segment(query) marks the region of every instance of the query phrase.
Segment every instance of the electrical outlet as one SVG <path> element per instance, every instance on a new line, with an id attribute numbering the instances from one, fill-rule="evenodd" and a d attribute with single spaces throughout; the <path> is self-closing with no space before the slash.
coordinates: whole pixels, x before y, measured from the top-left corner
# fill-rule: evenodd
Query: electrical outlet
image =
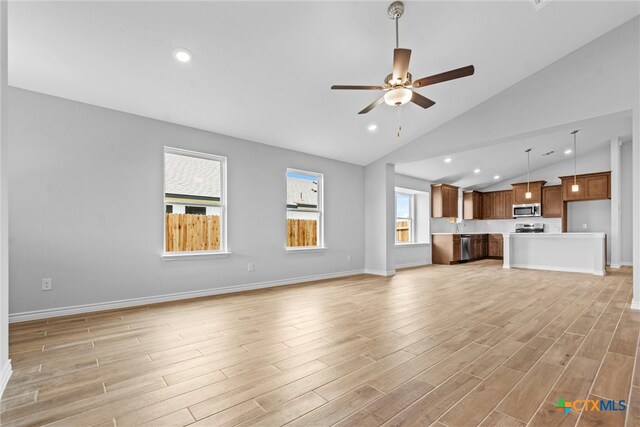
<path id="1" fill-rule="evenodd" d="M 250 272 L 253 272 L 254 270 L 254 264 L 255 263 L 251 262 L 249 263 L 248 264 L 247 270 Z"/>
<path id="2" fill-rule="evenodd" d="M 44 291 L 52 290 L 52 279 L 50 278 L 43 278 L 42 281 L 41 286 L 41 290 Z"/>
<path id="3" fill-rule="evenodd" d="M 589 228 L 588 227 L 588 225 L 586 224 L 582 224 L 582 228 L 585 229 Z"/>
<path id="4" fill-rule="evenodd" d="M 352 260 L 351 255 L 352 254 L 348 254 L 347 257 L 347 261 L 350 262 L 351 262 L 351 258 Z"/>

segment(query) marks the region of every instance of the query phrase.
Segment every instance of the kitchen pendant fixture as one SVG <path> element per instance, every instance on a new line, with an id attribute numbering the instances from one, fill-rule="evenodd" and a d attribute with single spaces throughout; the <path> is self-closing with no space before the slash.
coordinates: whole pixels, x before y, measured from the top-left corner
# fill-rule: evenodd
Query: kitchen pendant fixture
<path id="1" fill-rule="evenodd" d="M 580 130 L 575 130 L 570 133 L 573 135 L 573 142 L 574 164 L 574 183 L 571 188 L 573 193 L 574 192 L 579 192 L 579 186 L 577 183 L 577 160 L 576 139 L 576 135 L 579 131 Z"/>
<path id="2" fill-rule="evenodd" d="M 530 191 L 530 156 L 531 148 L 528 149 L 524 151 L 527 153 L 527 192 L 525 193 L 525 197 L 526 199 L 530 199 L 532 198 L 532 194 Z"/>

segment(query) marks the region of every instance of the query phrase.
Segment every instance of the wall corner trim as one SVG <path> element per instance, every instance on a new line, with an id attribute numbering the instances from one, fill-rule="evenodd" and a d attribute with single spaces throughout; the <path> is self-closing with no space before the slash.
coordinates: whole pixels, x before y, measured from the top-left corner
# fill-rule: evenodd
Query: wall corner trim
<path id="1" fill-rule="evenodd" d="M 308 276 L 279 280 L 261 282 L 208 289 L 167 294 L 148 297 L 134 298 L 108 302 L 87 304 L 57 308 L 15 313 L 9 314 L 9 323 L 13 323 L 79 314 L 96 312 L 166 302 L 230 293 L 303 283 L 336 278 L 352 276 L 365 273 L 363 269 Z"/>
<path id="2" fill-rule="evenodd" d="M 9 360 L 6 360 L 0 371 L 0 398 L 1 398 L 12 373 L 12 370 L 11 359 L 7 359 Z"/>

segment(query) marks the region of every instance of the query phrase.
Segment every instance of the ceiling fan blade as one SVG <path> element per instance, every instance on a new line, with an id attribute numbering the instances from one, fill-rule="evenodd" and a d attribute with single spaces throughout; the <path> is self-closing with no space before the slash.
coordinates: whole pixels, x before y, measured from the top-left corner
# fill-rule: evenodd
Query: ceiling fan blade
<path id="1" fill-rule="evenodd" d="M 416 104 L 425 109 L 430 107 L 434 105 L 436 101 L 432 101 L 432 100 L 421 95 L 413 91 L 411 101 L 412 102 Z"/>
<path id="2" fill-rule="evenodd" d="M 474 65 L 468 65 L 470 66 L 463 67 L 427 77 L 416 80 L 413 83 L 413 87 L 421 87 L 435 84 L 455 79 L 464 77 L 469 76 L 474 74 Z"/>
<path id="3" fill-rule="evenodd" d="M 359 114 L 365 114 L 367 113 L 379 105 L 384 101 L 384 96 L 379 98 L 370 104 L 368 106 L 358 113 Z"/>
<path id="4" fill-rule="evenodd" d="M 333 90 L 382 90 L 385 88 L 382 86 L 370 86 L 348 85 L 334 85 L 330 87 Z"/>
<path id="5" fill-rule="evenodd" d="M 402 48 L 394 48 L 393 69 L 393 78 L 394 82 L 403 82 L 406 80 L 410 62 L 411 50 Z"/>

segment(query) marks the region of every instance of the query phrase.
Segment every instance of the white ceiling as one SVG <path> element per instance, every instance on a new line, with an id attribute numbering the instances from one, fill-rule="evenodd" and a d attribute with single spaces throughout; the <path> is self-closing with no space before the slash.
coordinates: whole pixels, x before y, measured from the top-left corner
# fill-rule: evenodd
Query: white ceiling
<path id="1" fill-rule="evenodd" d="M 506 2 L 406 2 L 406 12 L 400 23 L 400 45 L 413 49 L 410 72 L 418 78 L 470 64 L 477 68 L 474 76 L 419 90 L 438 104 L 425 111 L 412 104 L 402 108 L 403 136 L 395 139 L 396 112 L 384 104 L 365 116 L 356 113 L 376 98 L 375 92 L 331 92 L 330 84 L 379 84 L 390 71 L 395 28 L 385 12 L 389 2 L 184 2 L 95 2 L 11 2 L 9 9 L 9 83 L 14 86 L 286 148 L 365 165 L 447 121 L 637 15 L 639 2 L 597 1 L 576 2 L 552 1 L 537 13 L 529 0 Z M 171 55 L 176 46 L 188 48 L 195 55 L 191 64 L 178 64 Z M 366 129 L 372 122 L 379 126 L 374 134 Z"/>
<path id="2" fill-rule="evenodd" d="M 566 149 L 573 149 L 573 138 L 569 132 L 575 128 L 568 126 L 532 137 L 516 138 L 507 142 L 443 156 L 397 165 L 395 169 L 397 173 L 427 180 L 436 183 L 448 183 L 466 189 L 481 189 L 526 174 L 527 160 L 525 150 L 531 148 L 530 163 L 532 171 L 573 158 L 573 152 L 569 156 L 564 153 Z M 595 118 L 580 126 L 576 141 L 578 156 L 608 145 L 612 137 L 620 137 L 624 143 L 630 141 L 632 130 L 631 116 L 623 117 L 617 116 L 611 119 Z M 444 158 L 451 158 L 451 163 L 445 163 Z M 474 169 L 480 169 L 480 173 L 474 173 Z M 501 177 L 497 180 L 493 179 L 496 175 Z M 543 155 L 552 151 L 555 153 Z"/>

